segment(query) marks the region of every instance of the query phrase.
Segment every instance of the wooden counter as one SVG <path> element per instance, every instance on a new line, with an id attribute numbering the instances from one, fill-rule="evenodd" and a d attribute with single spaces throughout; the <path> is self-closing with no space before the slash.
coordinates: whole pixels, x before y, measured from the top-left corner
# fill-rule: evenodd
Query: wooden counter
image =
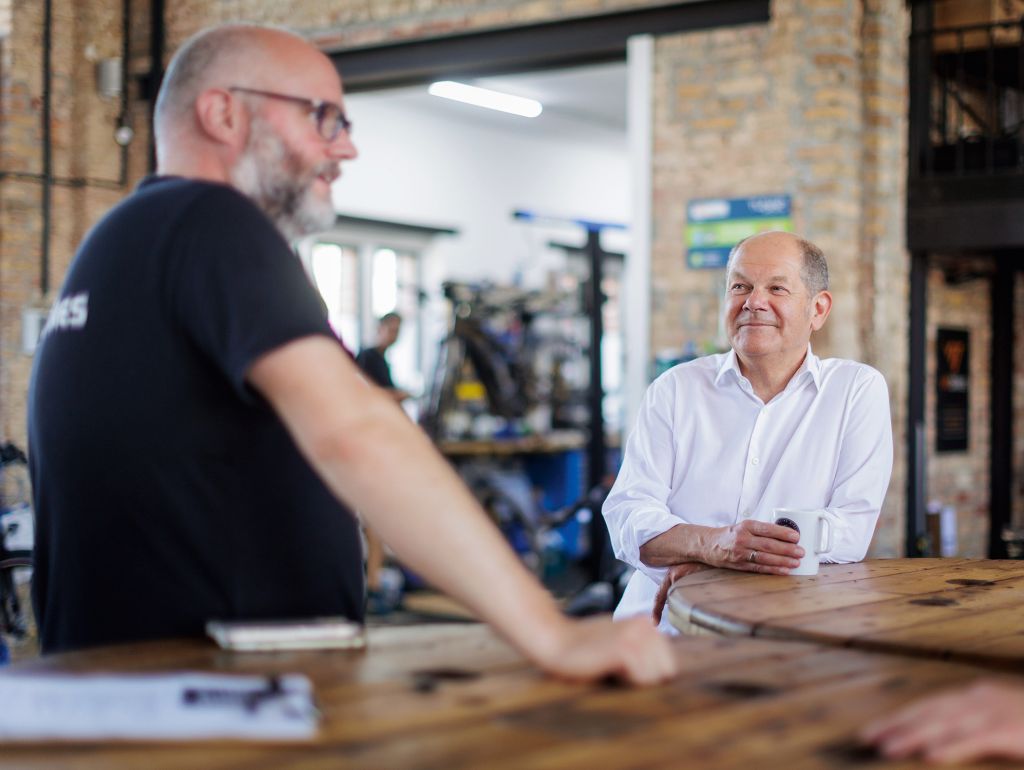
<path id="1" fill-rule="evenodd" d="M 788 642 L 706 637 L 674 640 L 685 673 L 670 684 L 644 689 L 559 683 L 541 675 L 481 625 L 372 628 L 367 652 L 310 652 L 269 655 L 226 653 L 202 641 L 139 644 L 47 658 L 15 665 L 0 677 L 31 671 L 152 671 L 185 670 L 260 673 L 305 672 L 313 681 L 323 717 L 318 738 L 300 745 L 226 743 L 130 745 L 0 746 L 0 768 L 84 768 L 157 770 L 199 767 L 216 770 L 352 768 L 598 769 L 615 768 L 743 768 L 784 767 L 788 770 L 859 767 L 873 757 L 850 740 L 864 721 L 927 691 L 973 679 L 978 669 L 931 660 L 916 660 Z M 885 764 L 887 769 L 920 767 L 907 762 Z"/>
<path id="2" fill-rule="evenodd" d="M 534 435 L 503 439 L 482 439 L 446 440 L 438 443 L 438 450 L 447 457 L 506 456 L 511 455 L 546 454 L 562 452 L 583 448 L 587 442 L 583 433 L 576 431 L 558 431 L 543 435 Z"/>
<path id="3" fill-rule="evenodd" d="M 667 610 L 673 623 L 681 629 L 688 623 L 729 635 L 790 639 L 902 654 L 938 657 L 986 665 L 1021 669 L 1024 658 L 1024 561 L 951 559 L 891 559 L 844 565 L 822 565 L 819 575 L 807 577 L 781 577 L 717 569 L 692 574 L 678 581 L 670 591 Z"/>

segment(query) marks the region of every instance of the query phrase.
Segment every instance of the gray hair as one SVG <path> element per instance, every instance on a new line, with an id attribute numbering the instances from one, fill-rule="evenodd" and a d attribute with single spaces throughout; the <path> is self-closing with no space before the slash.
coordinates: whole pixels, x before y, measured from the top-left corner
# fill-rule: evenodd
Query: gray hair
<path id="1" fill-rule="evenodd" d="M 177 50 L 169 64 L 159 90 L 154 110 L 154 122 L 157 135 L 168 131 L 191 110 L 201 92 L 218 81 L 229 64 L 236 64 L 247 56 L 260 53 L 261 42 L 258 38 L 259 32 L 274 31 L 294 35 L 291 31 L 278 27 L 237 23 L 220 25 L 202 30 L 191 37 Z M 236 73 L 244 73 L 245 67 L 235 67 Z"/>
<path id="2" fill-rule="evenodd" d="M 829 274 L 827 260 L 824 253 L 817 245 L 799 236 L 793 235 L 801 252 L 802 257 L 801 278 L 809 292 L 813 295 L 829 289 Z M 752 235 L 741 240 L 730 251 L 727 264 L 727 272 L 732 270 L 739 251 L 745 243 L 757 235 Z"/>

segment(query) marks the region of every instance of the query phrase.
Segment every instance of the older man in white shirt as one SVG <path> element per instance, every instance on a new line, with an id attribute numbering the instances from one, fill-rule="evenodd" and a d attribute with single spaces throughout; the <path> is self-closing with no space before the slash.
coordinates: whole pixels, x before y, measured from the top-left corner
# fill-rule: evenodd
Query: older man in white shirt
<path id="1" fill-rule="evenodd" d="M 888 391 L 881 374 L 867 365 L 843 359 L 818 359 L 810 349 L 810 335 L 824 325 L 831 308 L 827 263 L 820 249 L 793 234 L 769 231 L 742 241 L 729 257 L 724 319 L 733 350 L 673 367 L 650 386 L 626 449 L 622 468 L 603 509 L 617 558 L 637 568 L 616 611 L 616 618 L 652 613 L 660 584 L 677 565 L 698 564 L 785 576 L 803 554 L 795 531 L 769 522 L 775 507 L 824 508 L 839 516 L 833 548 L 821 556 L 826 561 L 841 563 L 860 561 L 867 551 L 891 474 L 892 446 Z M 660 628 L 672 631 L 665 618 Z"/>

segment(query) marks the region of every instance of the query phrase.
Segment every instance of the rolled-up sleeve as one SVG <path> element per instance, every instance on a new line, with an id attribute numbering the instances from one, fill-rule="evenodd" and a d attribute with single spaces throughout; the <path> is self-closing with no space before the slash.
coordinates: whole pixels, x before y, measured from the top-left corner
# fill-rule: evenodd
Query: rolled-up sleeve
<path id="1" fill-rule="evenodd" d="M 888 388 L 881 373 L 864 366 L 863 374 L 856 382 L 847 404 L 847 417 L 841 439 L 832 494 L 827 506 L 844 523 L 834 533 L 833 548 L 821 556 L 825 562 L 846 563 L 861 561 L 866 555 L 889 483 L 892 469 L 893 449 Z"/>
<path id="2" fill-rule="evenodd" d="M 663 377 L 651 385 L 646 394 L 638 416 L 636 425 L 626 444 L 622 466 L 602 510 L 608 527 L 611 543 L 616 557 L 646 574 L 659 583 L 666 571 L 662 568 L 653 568 L 640 561 L 640 549 L 646 542 L 683 522 L 667 508 L 675 459 L 672 420 L 674 397 L 670 379 Z"/>

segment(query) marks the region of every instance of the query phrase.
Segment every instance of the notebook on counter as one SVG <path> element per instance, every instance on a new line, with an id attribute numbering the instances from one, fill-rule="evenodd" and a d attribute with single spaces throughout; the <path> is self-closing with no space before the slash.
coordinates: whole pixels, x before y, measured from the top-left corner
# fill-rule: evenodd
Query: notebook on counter
<path id="1" fill-rule="evenodd" d="M 207 634 L 215 640 L 220 647 L 236 651 L 263 651 L 317 649 L 346 649 L 363 648 L 366 644 L 365 630 L 362 625 L 341 617 L 329 617 L 298 620 L 236 621 L 209 621 L 206 626 Z"/>

